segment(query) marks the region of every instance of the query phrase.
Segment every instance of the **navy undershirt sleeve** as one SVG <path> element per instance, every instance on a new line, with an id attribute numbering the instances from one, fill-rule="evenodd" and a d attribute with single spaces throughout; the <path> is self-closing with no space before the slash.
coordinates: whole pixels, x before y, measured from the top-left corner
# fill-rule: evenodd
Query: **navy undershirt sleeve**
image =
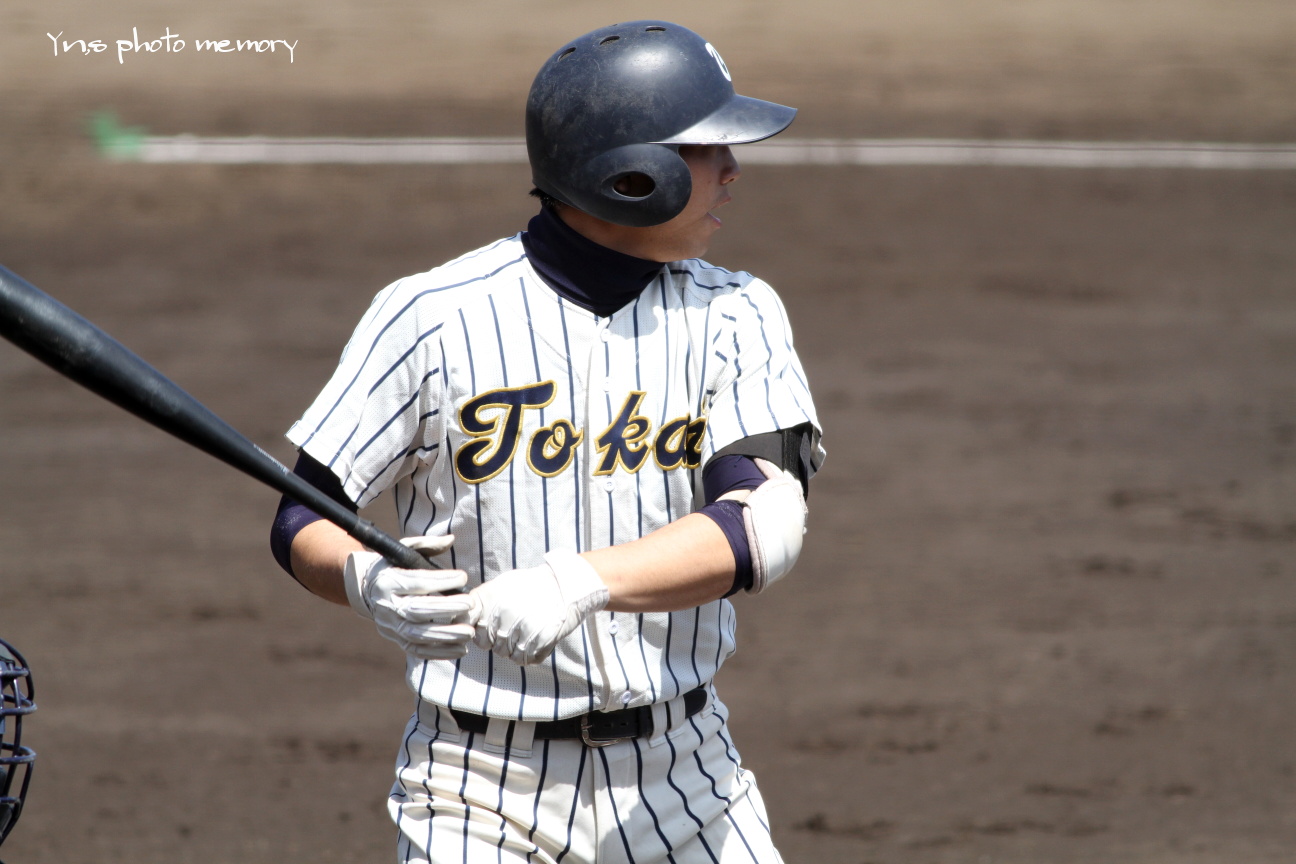
<path id="1" fill-rule="evenodd" d="M 705 502 L 712 503 L 728 492 L 739 490 L 754 489 L 764 483 L 766 478 L 751 457 L 740 455 L 730 455 L 712 458 L 703 469 L 703 486 Z"/>
<path id="2" fill-rule="evenodd" d="M 706 504 L 696 512 L 709 517 L 720 527 L 729 542 L 736 564 L 734 581 L 726 597 L 751 587 L 752 577 L 751 553 L 744 520 L 742 503 L 731 500 L 717 500 L 723 495 L 731 491 L 755 489 L 767 479 L 751 458 L 744 456 L 723 456 L 710 461 L 703 470 L 703 487 Z"/>
<path id="3" fill-rule="evenodd" d="M 311 523 L 322 520 L 323 516 L 284 495 L 280 502 L 271 531 L 270 542 L 272 553 L 275 559 L 286 572 L 296 578 L 292 569 L 290 552 L 293 541 L 299 532 Z M 359 510 L 346 494 L 339 479 L 324 465 L 302 451 L 292 471 L 353 512 Z"/>

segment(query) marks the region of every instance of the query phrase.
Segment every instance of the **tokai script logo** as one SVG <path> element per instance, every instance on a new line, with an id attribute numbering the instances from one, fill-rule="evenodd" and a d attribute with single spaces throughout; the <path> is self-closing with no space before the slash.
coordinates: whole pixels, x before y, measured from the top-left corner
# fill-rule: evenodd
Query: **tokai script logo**
<path id="1" fill-rule="evenodd" d="M 456 451 L 454 464 L 459 478 L 475 485 L 499 475 L 515 458 L 522 443 L 525 412 L 548 406 L 555 399 L 556 387 L 552 380 L 535 384 L 490 390 L 465 402 L 459 412 L 459 427 L 471 438 Z M 632 390 L 612 421 L 594 440 L 597 455 L 593 475 L 610 475 L 619 468 L 632 473 L 640 470 L 650 454 L 662 470 L 699 467 L 707 421 L 686 416 L 666 421 L 654 434 L 652 421 L 638 412 L 647 393 Z M 531 433 L 526 446 L 526 461 L 531 470 L 544 477 L 554 477 L 568 468 L 585 436 L 569 419 L 559 419 Z"/>

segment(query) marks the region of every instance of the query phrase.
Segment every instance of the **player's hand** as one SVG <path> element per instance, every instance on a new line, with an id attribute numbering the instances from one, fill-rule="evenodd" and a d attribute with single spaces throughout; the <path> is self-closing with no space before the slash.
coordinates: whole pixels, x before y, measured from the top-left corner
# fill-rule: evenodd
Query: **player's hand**
<path id="1" fill-rule="evenodd" d="M 592 566 L 574 552 L 552 551 L 545 556 L 545 563 L 535 568 L 508 571 L 482 584 L 467 595 L 476 604 L 472 619 L 476 624 L 475 644 L 522 665 L 539 663 L 548 658 L 559 641 L 574 630 L 591 614 L 605 607 L 609 598 L 608 589 Z"/>
<path id="2" fill-rule="evenodd" d="M 476 631 L 469 621 L 473 604 L 467 594 L 445 594 L 458 591 L 466 585 L 467 575 L 463 570 L 408 570 L 392 566 L 380 554 L 366 550 L 350 553 L 343 570 L 349 604 L 359 614 L 374 621 L 380 634 L 419 659 L 452 659 L 464 656 Z M 453 536 L 404 538 L 402 542 L 430 558 L 447 550 L 453 543 Z"/>

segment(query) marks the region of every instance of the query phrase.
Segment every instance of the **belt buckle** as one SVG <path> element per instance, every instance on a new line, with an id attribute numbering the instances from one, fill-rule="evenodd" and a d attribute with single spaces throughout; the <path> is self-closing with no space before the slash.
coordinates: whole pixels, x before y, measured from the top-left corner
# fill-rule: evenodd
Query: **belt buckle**
<path id="1" fill-rule="evenodd" d="M 595 748 L 601 748 L 626 741 L 632 740 L 633 736 L 626 736 L 604 739 L 595 739 L 590 737 L 590 715 L 586 714 L 581 717 L 580 722 L 580 727 L 581 739 L 587 746 Z"/>

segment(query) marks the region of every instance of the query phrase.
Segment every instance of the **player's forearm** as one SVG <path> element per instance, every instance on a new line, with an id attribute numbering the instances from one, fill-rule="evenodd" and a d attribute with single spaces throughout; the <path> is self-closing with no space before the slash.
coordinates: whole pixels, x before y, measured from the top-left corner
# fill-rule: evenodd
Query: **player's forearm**
<path id="1" fill-rule="evenodd" d="M 348 605 L 342 571 L 349 553 L 364 548 L 361 544 L 332 523 L 325 521 L 316 521 L 302 528 L 292 542 L 291 557 L 294 575 L 300 583 L 314 594 L 339 605 Z"/>
<path id="2" fill-rule="evenodd" d="M 606 609 L 624 612 L 671 611 L 695 607 L 724 596 L 734 583 L 735 560 L 725 533 L 710 519 L 700 514 L 690 514 L 637 540 L 583 553 L 609 588 L 610 599 Z"/>
<path id="3" fill-rule="evenodd" d="M 629 612 L 668 611 L 691 608 L 715 600 L 728 592 L 734 580 L 735 560 L 725 533 L 708 517 L 693 513 L 637 540 L 583 554 L 610 589 L 609 610 Z M 342 574 L 348 554 L 364 547 L 331 522 L 319 521 L 303 527 L 290 546 L 293 573 L 301 584 L 317 596 L 344 606 L 348 603 Z"/>

